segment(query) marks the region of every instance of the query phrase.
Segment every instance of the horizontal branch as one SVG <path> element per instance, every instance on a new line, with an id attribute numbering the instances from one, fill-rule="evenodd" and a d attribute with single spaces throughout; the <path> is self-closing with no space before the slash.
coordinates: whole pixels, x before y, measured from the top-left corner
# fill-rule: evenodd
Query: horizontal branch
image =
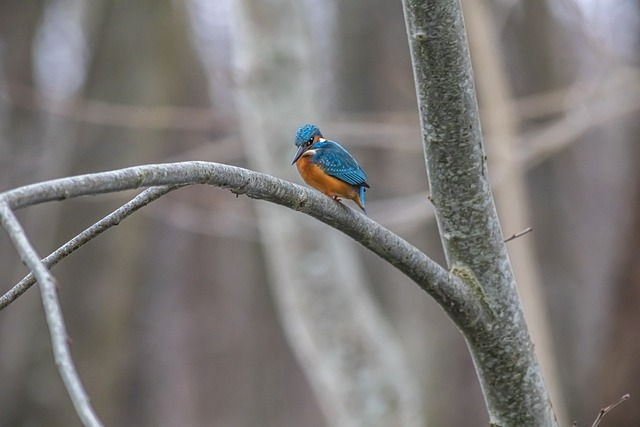
<path id="1" fill-rule="evenodd" d="M 152 186 L 179 186 L 200 184 L 211 185 L 228 189 L 237 195 L 242 195 L 275 203 L 309 215 L 343 232 L 393 265 L 414 281 L 440 304 L 458 326 L 463 327 L 475 324 L 480 318 L 486 315 L 484 308 L 471 288 L 403 239 L 369 218 L 326 197 L 314 190 L 268 175 L 233 166 L 207 162 L 193 161 L 139 166 L 107 172 L 68 177 L 20 187 L 0 194 L 0 198 L 13 210 L 36 204 L 57 200 L 122 191 Z"/>

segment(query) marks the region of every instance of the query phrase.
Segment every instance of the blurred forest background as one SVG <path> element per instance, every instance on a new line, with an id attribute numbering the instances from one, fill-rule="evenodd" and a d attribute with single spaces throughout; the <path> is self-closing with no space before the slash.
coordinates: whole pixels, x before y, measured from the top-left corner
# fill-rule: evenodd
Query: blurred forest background
<path id="1" fill-rule="evenodd" d="M 203 160 L 246 166 L 301 183 L 291 163 L 294 133 L 303 122 L 317 122 L 327 137 L 343 143 L 363 165 L 372 188 L 367 195 L 370 216 L 444 264 L 437 230 L 429 204 L 413 82 L 401 2 L 381 0 L 304 0 L 283 8 L 284 1 L 216 0 L 48 0 L 1 0 L 0 5 L 0 185 L 3 190 L 38 181 L 141 164 L 185 160 Z M 532 225 L 535 231 L 508 244 L 530 327 L 563 425 L 591 425 L 599 409 L 629 392 L 632 398 L 609 415 L 601 425 L 636 426 L 640 423 L 640 212 L 640 0 L 566 0 L 560 1 L 464 0 L 464 7 L 491 173 L 505 237 Z M 177 191 L 152 204 L 55 267 L 74 357 L 95 409 L 107 425 L 166 426 L 329 426 L 289 331 L 282 324 L 291 321 L 273 262 L 322 264 L 328 255 L 318 248 L 310 258 L 270 244 L 264 204 L 207 186 Z M 337 236 L 343 258 L 363 283 L 399 345 L 411 379 L 417 383 L 425 422 L 433 426 L 487 425 L 488 419 L 472 363 L 461 335 L 438 307 L 406 277 L 354 243 Z M 0 314 L 0 426 L 70 426 L 79 424 L 55 367 L 38 292 L 33 288 Z M 133 193 L 72 200 L 18 211 L 35 246 L 43 256 L 127 200 Z M 0 239 L 2 293 L 27 274 L 7 238 Z M 301 225 L 328 237 L 339 232 L 306 220 Z M 320 276 L 323 281 L 342 268 L 332 260 Z"/>

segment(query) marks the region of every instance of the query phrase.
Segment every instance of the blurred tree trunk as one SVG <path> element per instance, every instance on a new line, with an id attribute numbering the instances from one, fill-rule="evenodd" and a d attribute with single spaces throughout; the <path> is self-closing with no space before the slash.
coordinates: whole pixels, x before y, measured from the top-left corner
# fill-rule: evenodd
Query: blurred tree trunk
<path id="1" fill-rule="evenodd" d="M 161 2 L 151 1 L 126 4 L 115 1 L 94 2 L 89 6 L 81 2 L 53 0 L 44 3 L 48 10 L 57 8 L 55 15 L 45 15 L 43 22 L 38 9 L 29 3 L 3 2 L 0 8 L 2 38 L 9 41 L 4 73 L 10 87 L 16 90 L 16 105 L 32 105 L 33 111 L 11 106 L 2 120 L 11 125 L 6 138 L 12 144 L 2 145 L 13 168 L 3 168 L 26 176 L 16 181 L 22 183 L 71 174 L 153 161 L 160 148 L 160 142 L 169 135 L 129 129 L 107 129 L 73 120 L 71 109 L 62 117 L 39 110 L 32 90 L 55 86 L 55 73 L 38 54 L 53 54 L 45 48 L 39 52 L 33 45 L 47 37 L 54 39 L 48 49 L 60 49 L 69 33 L 85 39 L 88 52 L 67 52 L 76 58 L 87 54 L 86 69 L 80 70 L 80 92 L 88 98 L 109 102 L 139 104 L 172 103 L 186 91 L 174 83 L 191 75 L 178 67 L 186 64 L 189 52 L 183 17 L 176 15 L 170 1 Z M 86 285 L 61 287 L 60 294 L 79 369 L 100 416 L 107 425 L 121 424 L 127 419 L 124 389 L 127 381 L 122 345 L 131 338 L 130 317 L 134 304 L 132 284 L 137 283 L 144 253 L 140 248 L 146 237 L 144 222 L 135 216 L 126 223 L 132 227 L 129 233 L 108 234 L 102 238 L 103 244 L 92 250 L 83 251 L 59 267 L 57 273 L 62 283 Z M 52 362 L 44 325 L 22 320 L 20 331 L 3 334 L 3 348 L 16 348 L 12 354 L 3 353 L 3 361 L 10 367 L 0 393 L 7 396 L 5 402 L 15 399 L 0 415 L 1 425 L 21 425 L 27 423 L 65 426 L 77 423 Z M 90 223 L 112 207 L 114 203 L 101 201 L 93 203 L 48 204 L 25 212 L 31 236 L 43 254 L 79 231 L 79 224 Z M 37 304 L 33 313 L 24 296 L 18 304 L 20 317 L 42 319 L 41 307 Z M 41 63 L 40 87 L 32 78 L 32 51 Z M 73 22 L 73 29 L 81 28 L 85 33 L 65 32 L 72 23 L 63 21 L 85 16 L 87 22 Z M 37 337 L 31 337 L 28 324 L 39 330 Z M 2 328 L 11 328 L 13 321 L 2 322 Z M 47 390 L 46 399 L 36 390 Z M 58 19 L 56 25 L 47 25 L 51 19 Z M 16 340 L 31 342 L 16 346 Z M 151 387 L 147 392 L 151 396 L 156 389 Z M 66 98 L 79 93 L 65 93 Z"/>
<path id="2" fill-rule="evenodd" d="M 607 311 L 608 326 L 605 343 L 602 347 L 598 368 L 593 371 L 591 383 L 600 385 L 594 400 L 601 406 L 605 406 L 627 392 L 631 395 L 631 401 L 618 408 L 607 415 L 606 421 L 608 425 L 623 427 L 636 427 L 640 418 L 640 406 L 637 402 L 640 392 L 640 357 L 640 337 L 635 326 L 640 324 L 640 311 L 637 306 L 640 299 L 640 144 L 638 137 L 640 133 L 640 113 L 636 112 L 632 115 L 617 120 L 608 127 L 608 132 L 600 141 L 620 140 L 627 146 L 626 164 L 630 183 L 623 187 L 621 201 L 624 211 L 630 215 L 628 227 L 620 227 L 617 233 L 618 251 L 611 275 L 611 286 L 606 289 L 611 295 L 611 303 Z M 640 0 L 628 4 L 617 12 L 611 21 L 618 28 L 618 14 L 624 14 L 627 18 L 635 15 L 635 19 L 624 20 L 628 27 L 622 26 L 618 31 L 636 35 L 631 46 L 624 46 L 628 60 L 637 67 L 640 62 L 640 38 L 637 18 L 640 14 Z M 625 68 L 628 64 L 614 64 Z"/>
<path id="3" fill-rule="evenodd" d="M 330 24 L 332 28 L 330 52 L 318 56 L 329 60 L 328 69 L 320 68 L 320 72 L 332 74 L 322 92 L 334 95 L 328 109 L 329 117 L 338 117 L 348 131 L 348 139 L 339 135 L 337 141 L 358 141 L 368 149 L 358 154 L 373 172 L 368 178 L 375 191 L 368 193 L 372 218 L 404 237 L 443 265 L 444 259 L 435 221 L 424 221 L 432 207 L 427 200 L 424 184 L 424 163 L 419 144 L 419 126 L 415 112 L 416 98 L 401 2 L 381 2 L 335 1 Z M 423 389 L 423 403 L 430 425 L 466 425 L 477 424 L 488 418 L 471 358 L 459 331 L 432 300 L 423 297 L 410 282 L 407 288 L 393 267 L 380 263 L 377 258 L 366 257 L 366 267 L 387 313 L 402 336 L 408 359 Z M 418 199 L 420 203 L 409 202 L 401 206 L 388 202 L 397 198 Z M 406 219 L 407 211 L 418 213 L 420 220 Z M 396 135 L 384 130 L 384 126 L 404 130 Z M 457 402 L 462 399 L 467 403 L 464 411 L 458 411 Z M 404 217 L 401 221 L 387 222 L 388 218 Z M 378 153 L 379 147 L 383 147 L 383 154 Z M 395 283 L 389 288 L 386 283 Z"/>
<path id="4" fill-rule="evenodd" d="M 403 359 L 403 352 L 365 286 L 362 270 L 354 253 L 353 243 L 309 219 L 270 205 L 256 204 L 258 218 L 274 293 L 289 341 L 311 382 L 328 424 L 334 426 L 418 426 L 423 424 L 418 390 Z M 280 176 L 293 177 L 295 169 L 290 163 L 294 150 L 292 135 L 302 123 L 318 117 L 312 67 L 322 63 L 313 60 L 309 39 L 316 27 L 309 29 L 303 26 L 304 11 L 298 3 L 282 0 L 273 0 L 261 5 L 251 1 L 240 1 L 237 11 L 239 19 L 233 24 L 238 82 L 238 104 L 242 133 L 250 163 L 258 170 Z"/>
<path id="5" fill-rule="evenodd" d="M 33 54 L 33 48 L 47 3 L 27 1 L 23 2 L 0 2 L 0 43 L 2 47 L 0 79 L 0 86 L 7 100 L 17 100 L 0 108 L 0 162 L 1 180 L 5 188 L 48 177 L 64 175 L 68 169 L 54 161 L 59 157 L 49 147 L 51 133 L 66 127 L 55 120 L 47 120 L 46 115 L 35 113 L 19 106 L 33 94 L 24 88 L 35 88 L 37 84 L 34 74 L 37 60 Z M 48 360 L 53 371 L 53 362 L 50 355 L 49 340 L 41 305 L 38 301 L 37 292 L 30 298 L 24 298 L 19 307 L 8 311 L 0 324 L 0 348 L 12 350 L 2 353 L 0 396 L 4 408 L 0 413 L 0 425 L 18 425 L 28 420 L 38 423 L 42 420 L 39 414 L 32 411 L 34 406 L 48 410 L 49 416 L 60 412 L 56 405 L 50 405 L 52 399 L 44 399 L 28 384 L 38 384 L 45 389 L 54 390 L 68 400 L 57 374 L 45 375 L 37 367 Z M 21 214 L 23 223 L 33 234 L 33 240 L 42 247 L 52 246 L 58 224 L 61 206 L 45 206 Z M 6 276 L 5 287 L 25 275 L 25 268 L 12 256 L 1 256 L 2 271 L 13 273 Z M 1 252 L 8 255 L 15 251 L 3 245 Z M 63 152 L 65 145 L 70 145 L 66 141 L 56 144 Z M 54 155 L 50 159 L 45 153 Z"/>
<path id="6" fill-rule="evenodd" d="M 361 109 L 374 109 L 378 99 L 374 90 L 376 79 L 374 73 L 379 68 L 372 66 L 377 58 L 382 32 L 370 30 L 376 27 L 372 20 L 377 21 L 377 17 L 367 13 L 363 13 L 363 10 L 378 10 L 384 1 L 351 0 L 334 2 L 337 9 L 335 16 L 337 19 L 331 24 L 336 26 L 337 49 L 336 68 L 342 78 L 335 80 L 341 87 L 336 90 L 338 108 L 345 111 L 361 111 Z"/>
<path id="7" fill-rule="evenodd" d="M 567 54 L 567 50 L 570 46 L 566 29 L 559 25 L 547 0 L 531 2 L 523 2 L 513 6 L 503 6 L 510 8 L 509 16 L 503 29 L 505 33 L 502 38 L 505 44 L 505 49 L 508 53 L 505 59 L 508 66 L 511 71 L 510 75 L 516 97 L 542 92 L 546 90 L 561 88 L 571 83 L 575 64 L 568 57 L 565 62 L 558 59 Z M 495 0 L 491 2 L 497 10 L 500 6 Z"/>
<path id="8" fill-rule="evenodd" d="M 335 103 L 330 105 L 331 110 L 349 113 L 366 113 L 389 112 L 413 107 L 415 100 L 411 84 L 411 70 L 408 63 L 404 62 L 407 54 L 406 37 L 402 28 L 403 17 L 400 3 L 381 0 L 366 1 L 360 0 L 334 1 L 335 11 L 327 24 L 334 27 L 332 45 L 332 50 L 325 55 L 327 66 L 339 77 L 330 79 L 327 93 L 335 95 Z"/>
<path id="9" fill-rule="evenodd" d="M 620 166 L 626 157 L 624 143 L 620 138 L 621 133 L 612 129 L 593 131 L 581 136 L 572 146 L 539 165 L 529 173 L 529 187 L 538 255 L 543 266 L 542 275 L 557 347 L 560 382 L 563 386 L 569 417 L 580 420 L 580 425 L 591 423 L 598 409 L 617 399 L 626 389 L 605 398 L 593 391 L 593 372 L 609 373 L 597 356 L 604 340 L 608 336 L 606 328 L 610 293 L 605 285 L 616 260 L 619 235 L 616 228 L 624 216 L 625 209 L 619 203 L 625 199 L 624 169 Z M 593 56 L 595 37 L 589 39 L 591 28 L 580 20 L 579 9 L 562 4 L 546 2 L 521 2 L 509 17 L 503 38 L 508 52 L 507 61 L 516 95 L 529 95 L 551 90 L 566 90 L 567 98 L 578 89 L 571 86 L 578 82 L 590 87 L 597 85 L 605 86 L 611 77 L 609 58 L 602 52 Z M 538 129 L 572 114 L 571 108 L 581 107 L 551 105 L 553 112 L 523 123 L 524 130 Z M 575 22 L 584 24 L 584 34 L 562 20 L 568 11 Z M 603 389 L 605 380 L 595 381 Z M 599 74 L 606 76 L 598 81 Z"/>
<path id="10" fill-rule="evenodd" d="M 123 424 L 128 417 L 124 412 L 126 395 L 121 392 L 129 379 L 126 375 L 126 360 L 120 347 L 132 339 L 131 323 L 145 253 L 142 249 L 148 237 L 148 222 L 139 216 L 134 216 L 126 222 L 127 232 L 123 229 L 102 236 L 102 244 L 93 251 L 86 251 L 62 266 L 69 276 L 65 283 L 80 283 L 79 277 L 90 271 L 95 279 L 88 282 L 81 288 L 65 287 L 66 302 L 63 306 L 68 320 L 70 332 L 76 341 L 75 350 L 76 356 L 85 371 L 100 365 L 101 369 L 93 372 L 92 378 L 98 386 L 89 392 L 105 425 Z M 171 2 L 150 0 L 133 3 L 124 3 L 113 0 L 106 0 L 97 11 L 93 27 L 92 52 L 83 98 L 117 104 L 140 105 L 171 102 L 172 97 L 171 88 L 176 75 L 172 64 L 176 64 L 171 37 L 180 38 L 171 25 L 173 19 Z M 75 173 L 108 169 L 148 162 L 161 147 L 162 135 L 149 131 L 126 128 L 110 128 L 107 133 L 102 127 L 83 123 L 77 136 L 83 143 L 73 154 L 72 161 Z M 113 205 L 107 201 L 101 201 L 82 208 L 82 215 L 98 219 Z M 62 229 L 67 236 L 77 231 L 78 217 L 70 214 Z M 153 396 L 156 388 L 142 391 L 146 395 Z M 71 302 L 78 299 L 86 302 L 80 306 Z"/>
<path id="11" fill-rule="evenodd" d="M 612 273 L 612 286 L 606 290 L 612 295 L 609 311 L 609 332 L 599 361 L 600 369 L 593 370 L 592 383 L 599 384 L 597 393 L 589 400 L 598 405 L 594 411 L 615 401 L 625 393 L 630 393 L 632 401 L 607 414 L 606 423 L 620 427 L 636 427 L 640 418 L 640 405 L 635 401 L 640 394 L 640 385 L 637 380 L 640 376 L 640 339 L 635 325 L 640 324 L 640 311 L 637 306 L 640 299 L 640 175 L 638 167 L 640 160 L 640 146 L 636 138 L 640 133 L 640 126 L 630 121 L 623 125 L 624 129 L 616 130 L 620 137 L 629 141 L 630 149 L 629 164 L 630 170 L 635 172 L 630 188 L 636 190 L 629 195 L 628 209 L 632 216 L 630 226 L 619 233 L 621 251 L 617 268 Z"/>
<path id="12" fill-rule="evenodd" d="M 558 347 L 559 382 L 563 385 L 563 394 L 569 396 L 575 395 L 576 389 L 567 385 L 577 382 L 576 371 L 570 367 L 573 363 L 573 349 L 577 348 L 577 336 L 572 332 L 574 320 L 573 315 L 575 308 L 572 292 L 565 279 L 571 264 L 571 257 L 562 241 L 571 238 L 564 230 L 560 222 L 540 221 L 541 215 L 558 216 L 566 194 L 557 192 L 553 180 L 558 178 L 561 167 L 566 173 L 571 166 L 564 162 L 557 163 L 552 160 L 529 173 L 529 187 L 532 224 L 526 224 L 533 226 L 535 235 L 541 237 L 535 241 L 540 262 L 547 267 L 540 272 L 552 324 L 567 326 L 555 330 Z M 520 97 L 560 88 L 570 84 L 573 64 L 569 59 L 560 60 L 569 44 L 566 33 L 553 16 L 547 1 L 520 3 L 505 24 L 503 38 L 507 55 L 505 59 L 508 66 L 514 95 Z M 574 398 L 567 401 L 569 415 L 574 418 L 577 411 Z M 522 122 L 521 132 L 532 126 L 532 122 Z M 543 125 L 545 120 L 538 120 L 535 125 Z M 522 244 L 516 240 L 511 246 Z M 559 227 L 555 231 L 548 227 Z"/>
<path id="13" fill-rule="evenodd" d="M 77 276 L 91 269 L 96 278 L 81 290 L 73 289 L 73 294 L 85 300 L 90 309 L 65 308 L 71 323 L 78 325 L 70 329 L 78 336 L 76 350 L 86 369 L 97 366 L 102 368 L 92 375 L 98 387 L 90 393 L 106 425 L 123 425 L 127 424 L 165 426 L 180 424 L 199 425 L 201 421 L 194 396 L 207 387 L 199 374 L 202 364 L 190 363 L 191 348 L 185 330 L 201 331 L 202 323 L 198 321 L 201 311 L 190 310 L 188 302 L 197 288 L 182 285 L 201 282 L 194 280 L 180 280 L 186 263 L 177 258 L 175 250 L 186 255 L 199 250 L 189 235 L 175 236 L 172 232 L 140 215 L 134 215 L 114 232 L 101 237 L 101 245 L 70 260 L 68 267 Z M 199 89 L 205 83 L 195 53 L 190 47 L 187 17 L 182 6 L 169 0 L 145 0 L 132 3 L 106 0 L 96 24 L 93 55 L 84 96 L 90 100 L 99 100 L 117 106 L 165 106 L 185 103 L 202 104 L 206 99 Z M 73 157 L 76 172 L 103 170 L 159 161 L 187 138 L 183 136 L 179 142 L 171 131 L 129 127 L 107 127 L 85 124 L 80 134 L 83 144 Z M 107 200 L 82 207 L 84 214 L 97 218 L 113 204 Z M 122 352 L 123 344 L 138 352 Z M 66 229 L 77 229 L 77 224 L 67 224 Z M 67 283 L 80 283 L 76 276 Z M 96 339 L 96 329 L 102 332 Z M 145 356 L 133 358 L 137 353 Z"/>
<path id="14" fill-rule="evenodd" d="M 486 0 L 464 0 L 465 22 L 468 30 L 483 127 L 487 142 L 486 146 L 492 181 L 492 186 L 503 232 L 506 237 L 531 226 L 531 209 L 526 179 L 527 175 L 520 162 L 517 150 L 520 127 L 520 118 L 513 106 L 515 102 L 500 46 L 496 25 Z M 561 425 L 567 425 L 571 422 L 567 417 L 558 372 L 556 358 L 540 276 L 534 245 L 534 235 L 529 235 L 509 244 L 509 257 L 512 263 L 532 339 L 540 362 L 558 420 Z"/>

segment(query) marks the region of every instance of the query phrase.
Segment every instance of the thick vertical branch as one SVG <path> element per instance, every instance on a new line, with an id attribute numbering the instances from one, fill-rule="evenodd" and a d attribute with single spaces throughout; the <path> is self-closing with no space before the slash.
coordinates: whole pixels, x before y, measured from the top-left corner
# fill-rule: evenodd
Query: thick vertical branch
<path id="1" fill-rule="evenodd" d="M 462 328 L 473 358 L 487 404 L 492 426 L 556 426 L 556 421 L 530 340 L 501 231 L 488 179 L 472 71 L 460 2 L 447 0 L 403 0 L 416 86 L 428 176 L 441 238 L 451 271 L 478 290 L 477 295 L 493 312 L 493 320 Z"/>

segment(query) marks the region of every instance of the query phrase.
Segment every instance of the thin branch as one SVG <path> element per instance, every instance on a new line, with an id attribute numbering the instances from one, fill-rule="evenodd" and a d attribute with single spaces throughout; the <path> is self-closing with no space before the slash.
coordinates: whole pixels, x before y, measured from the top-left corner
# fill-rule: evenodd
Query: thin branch
<path id="1" fill-rule="evenodd" d="M 118 224 L 130 215 L 153 201 L 174 190 L 180 188 L 179 186 L 165 186 L 161 187 L 153 187 L 146 190 L 116 210 L 77 235 L 41 261 L 49 270 L 63 259 L 91 240 L 110 228 Z M 20 296 L 37 281 L 33 273 L 30 273 L 6 293 L 0 297 L 0 312 Z"/>
<path id="2" fill-rule="evenodd" d="M 621 403 L 624 401 L 628 400 L 630 398 L 630 394 L 626 393 L 628 394 L 623 395 L 619 400 L 612 404 L 606 407 L 601 409 L 599 413 L 591 427 L 597 427 L 606 414 L 608 413 Z"/>
<path id="3" fill-rule="evenodd" d="M 505 243 L 509 242 L 520 237 L 529 233 L 533 231 L 533 229 L 532 227 L 528 227 L 523 230 L 510 236 L 504 240 Z"/>
<path id="4" fill-rule="evenodd" d="M 73 404 L 78 415 L 85 426 L 100 427 L 102 424 L 91 407 L 88 397 L 83 387 L 71 357 L 67 339 L 67 333 L 57 295 L 55 279 L 50 273 L 30 243 L 21 225 L 6 201 L 0 200 L 0 220 L 19 253 L 23 261 L 33 272 L 40 285 L 41 295 L 51 338 L 54 358 Z"/>

